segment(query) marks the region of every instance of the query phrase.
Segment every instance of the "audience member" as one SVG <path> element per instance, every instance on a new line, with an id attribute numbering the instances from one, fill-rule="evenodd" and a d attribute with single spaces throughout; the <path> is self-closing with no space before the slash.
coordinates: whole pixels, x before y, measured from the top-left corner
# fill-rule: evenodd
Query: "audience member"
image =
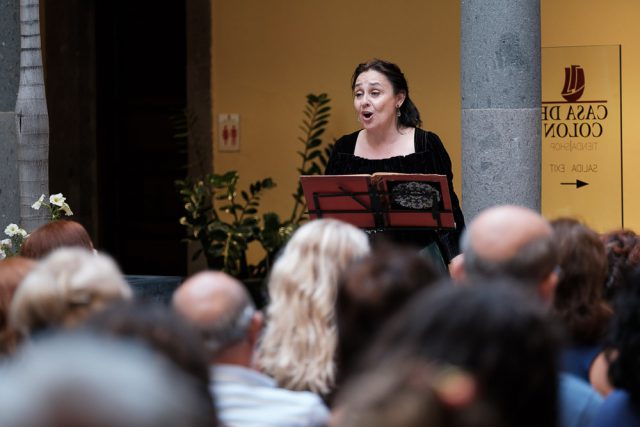
<path id="1" fill-rule="evenodd" d="M 11 302 L 18 286 L 31 269 L 35 266 L 35 262 L 27 258 L 16 256 L 0 260 L 0 357 L 8 355 L 15 349 L 18 339 L 18 335 L 9 325 L 9 311 Z"/>
<path id="2" fill-rule="evenodd" d="M 280 386 L 293 390 L 308 390 L 327 396 L 335 385 L 335 360 L 337 340 L 335 309 L 339 277 L 351 263 L 367 254 L 370 250 L 368 238 L 364 232 L 349 224 L 331 219 L 309 221 L 295 232 L 274 264 L 268 283 L 268 287 L 271 300 L 267 308 L 267 324 L 259 345 L 258 358 L 260 367 L 277 381 Z"/>
<path id="3" fill-rule="evenodd" d="M 610 232 L 600 236 L 605 246 L 608 262 L 608 273 L 604 288 L 604 296 L 610 303 L 614 302 L 616 295 L 627 287 L 625 277 L 634 269 L 640 265 L 640 237 L 633 230 L 623 229 Z"/>
<path id="4" fill-rule="evenodd" d="M 210 402 L 193 388 L 193 383 L 164 358 L 144 347 L 133 342 L 86 334 L 51 334 L 23 347 L 9 363 L 0 368 L 0 424 L 4 427 L 111 427 L 115 426 L 138 427 L 211 427 Z"/>
<path id="5" fill-rule="evenodd" d="M 354 373 L 359 360 L 366 351 L 386 322 L 403 307 L 406 302 L 420 290 L 438 280 L 440 273 L 428 260 L 410 248 L 390 246 L 383 246 L 377 248 L 369 255 L 350 266 L 339 282 L 336 312 L 338 331 L 337 361 L 338 369 L 338 384 L 342 384 L 347 377 Z"/>
<path id="6" fill-rule="evenodd" d="M 14 296 L 10 310 L 10 325 L 23 336 L 28 336 L 51 328 L 75 326 L 85 320 L 88 315 L 101 309 L 113 302 L 132 298 L 132 292 L 114 261 L 106 255 L 92 253 L 80 248 L 60 248 L 45 258 L 26 276 Z"/>
<path id="7" fill-rule="evenodd" d="M 90 251 L 94 249 L 92 241 L 86 229 L 79 223 L 74 221 L 61 219 L 49 222 L 39 227 L 28 236 L 21 249 L 21 255 L 33 259 L 39 259 L 43 258 L 55 249 L 63 247 L 80 247 Z"/>
<path id="8" fill-rule="evenodd" d="M 423 290 L 389 323 L 372 349 L 368 359 L 372 372 L 380 366 L 418 359 L 452 366 L 468 372 L 477 381 L 477 394 L 499 417 L 495 420 L 477 420 L 482 425 L 491 425 L 495 421 L 500 425 L 526 427 L 557 426 L 557 333 L 542 305 L 531 299 L 522 291 L 513 286 L 485 285 L 473 282 L 471 287 L 456 287 L 445 284 Z M 460 390 L 460 399 L 468 401 L 468 391 Z M 431 419 L 423 419 L 423 425 L 431 425 Z M 342 411 L 351 412 L 351 408 L 343 406 Z M 387 425 L 395 425 L 392 419 Z"/>
<path id="9" fill-rule="evenodd" d="M 328 410 L 318 395 L 308 392 L 286 390 L 277 386 L 275 380 L 256 370 L 253 363 L 256 343 L 262 328 L 263 319 L 261 313 L 256 311 L 246 290 L 240 282 L 221 272 L 202 272 L 188 279 L 176 291 L 173 297 L 173 307 L 200 330 L 209 354 L 211 388 L 216 399 L 218 415 L 222 423 L 229 427 L 261 426 L 268 427 L 308 427 L 325 425 L 328 418 Z"/>
<path id="10" fill-rule="evenodd" d="M 602 350 L 602 341 L 605 336 L 612 310 L 602 295 L 603 286 L 607 273 L 607 260 L 604 246 L 597 233 L 574 219 L 565 218 L 552 221 L 555 239 L 559 247 L 561 274 L 555 293 L 553 312 L 563 322 L 571 341 L 563 353 L 563 370 L 595 384 L 606 380 L 606 368 L 601 372 L 597 369 L 599 365 L 593 363 Z"/>
<path id="11" fill-rule="evenodd" d="M 513 280 L 513 285 L 530 290 L 548 306 L 552 306 L 559 273 L 559 254 L 551 225 L 538 213 L 523 207 L 506 205 L 492 207 L 483 211 L 475 218 L 467 229 L 462 241 L 463 251 L 462 259 L 452 272 L 453 277 L 462 280 L 466 276 L 480 282 L 489 282 L 497 278 L 508 278 Z M 586 382 L 568 373 L 560 374 L 559 395 L 560 427 L 569 427 L 589 425 L 602 399 L 596 391 Z"/>
<path id="12" fill-rule="evenodd" d="M 452 276 L 457 280 L 462 280 L 466 277 L 473 278 L 512 278 L 529 287 L 546 302 L 551 304 L 558 279 L 557 269 L 558 261 L 557 248 L 553 241 L 553 232 L 549 223 L 537 213 L 525 207 L 506 205 L 489 208 L 481 212 L 473 221 L 474 227 L 467 228 L 462 237 L 462 260 L 452 266 Z"/>
<path id="13" fill-rule="evenodd" d="M 164 304 L 140 301 L 113 304 L 91 316 L 84 325 L 90 330 L 118 337 L 131 339 L 144 344 L 166 357 L 185 373 L 194 384 L 195 389 L 200 391 L 210 403 L 215 401 L 209 389 L 209 380 L 208 359 L 206 351 L 199 333 L 193 326 Z M 212 403 L 211 407 L 211 427 L 217 426 L 217 417 Z"/>
<path id="14" fill-rule="evenodd" d="M 640 426 L 640 269 L 636 269 L 629 274 L 628 282 L 630 286 L 621 290 L 618 296 L 615 315 L 612 322 L 606 354 L 609 365 L 609 378 L 612 385 L 617 389 L 608 395 L 600 409 L 593 424 L 593 427 L 636 427 Z"/>
<path id="15" fill-rule="evenodd" d="M 473 376 L 464 370 L 450 365 L 428 362 L 417 357 L 414 359 L 392 361 L 369 372 L 349 384 L 349 388 L 341 392 L 345 397 L 342 407 L 335 411 L 330 424 L 331 427 L 468 427 L 507 427 L 501 420 L 497 408 L 485 401 Z"/>

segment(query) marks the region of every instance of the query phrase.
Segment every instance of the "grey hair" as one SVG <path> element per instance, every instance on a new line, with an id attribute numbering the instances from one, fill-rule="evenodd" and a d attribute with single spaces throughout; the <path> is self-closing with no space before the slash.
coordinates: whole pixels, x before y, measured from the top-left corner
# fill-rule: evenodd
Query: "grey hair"
<path id="1" fill-rule="evenodd" d="M 468 277 L 491 278 L 504 277 L 514 279 L 527 285 L 536 286 L 557 267 L 559 259 L 558 249 L 552 235 L 542 236 L 527 243 L 520 248 L 514 256 L 503 260 L 490 260 L 482 257 L 473 247 L 468 229 L 463 232 L 461 239 L 461 248 L 464 255 L 464 270 Z"/>
<path id="2" fill-rule="evenodd" d="M 27 345 L 10 361 L 0 367 L 0 424 L 4 427 L 51 427 L 63 425 L 153 427 L 169 427 L 174 426 L 197 427 L 211 426 L 210 411 L 211 402 L 197 390 L 192 380 L 163 357 L 137 342 L 82 333 L 63 333 L 44 337 Z"/>
<path id="3" fill-rule="evenodd" d="M 246 337 L 253 317 L 256 311 L 255 306 L 246 292 L 243 292 L 241 299 L 213 322 L 208 325 L 203 325 L 199 327 L 206 349 L 213 355 L 217 354 L 218 352 L 239 342 Z"/>

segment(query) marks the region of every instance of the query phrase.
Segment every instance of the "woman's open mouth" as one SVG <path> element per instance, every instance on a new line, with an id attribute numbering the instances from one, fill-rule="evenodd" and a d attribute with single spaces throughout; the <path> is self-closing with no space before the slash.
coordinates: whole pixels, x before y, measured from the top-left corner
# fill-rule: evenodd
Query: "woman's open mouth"
<path id="1" fill-rule="evenodd" d="M 364 112 L 362 112 L 362 116 L 366 119 L 370 119 L 372 117 L 373 113 L 368 111 Z"/>

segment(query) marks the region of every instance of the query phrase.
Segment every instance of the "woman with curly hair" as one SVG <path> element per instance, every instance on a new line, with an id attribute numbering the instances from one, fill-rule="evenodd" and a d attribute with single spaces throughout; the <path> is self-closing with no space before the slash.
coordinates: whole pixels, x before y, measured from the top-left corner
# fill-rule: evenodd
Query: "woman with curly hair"
<path id="1" fill-rule="evenodd" d="M 611 231 L 601 236 L 601 240 L 603 241 L 608 261 L 608 275 L 604 285 L 604 296 L 609 302 L 613 303 L 617 294 L 627 286 L 625 276 L 640 264 L 640 236 L 631 230 L 625 229 Z"/>
<path id="2" fill-rule="evenodd" d="M 335 308 L 338 281 L 340 276 L 352 262 L 366 255 L 370 249 L 368 238 L 364 232 L 349 224 L 331 219 L 321 219 L 306 223 L 296 231 L 273 266 L 268 283 L 270 302 L 267 308 L 267 325 L 258 348 L 258 363 L 260 368 L 275 379 L 281 387 L 293 390 L 308 390 L 326 396 L 332 389 L 335 379 L 335 355 L 337 343 Z"/>
<path id="3" fill-rule="evenodd" d="M 593 363 L 602 351 L 602 342 L 605 337 L 610 319 L 613 313 L 611 308 L 602 295 L 603 284 L 607 276 L 607 259 L 604 246 L 597 233 L 575 219 L 564 218 L 552 221 L 554 236 L 559 248 L 561 275 L 554 295 L 553 310 L 566 329 L 570 343 L 563 353 L 563 370 L 579 377 L 593 384 L 606 375 L 602 372 L 598 372 L 597 365 Z"/>

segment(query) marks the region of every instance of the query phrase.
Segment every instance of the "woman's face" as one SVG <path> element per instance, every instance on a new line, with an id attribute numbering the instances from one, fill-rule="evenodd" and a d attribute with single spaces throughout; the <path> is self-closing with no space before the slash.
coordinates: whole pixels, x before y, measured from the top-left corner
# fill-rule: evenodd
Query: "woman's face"
<path id="1" fill-rule="evenodd" d="M 358 120 L 361 122 L 364 129 L 371 129 L 391 127 L 396 127 L 397 113 L 397 106 L 401 105 L 405 98 L 403 93 L 394 94 L 393 86 L 384 74 L 374 70 L 369 70 L 362 73 L 357 77 L 354 88 L 354 106 L 358 114 Z"/>

